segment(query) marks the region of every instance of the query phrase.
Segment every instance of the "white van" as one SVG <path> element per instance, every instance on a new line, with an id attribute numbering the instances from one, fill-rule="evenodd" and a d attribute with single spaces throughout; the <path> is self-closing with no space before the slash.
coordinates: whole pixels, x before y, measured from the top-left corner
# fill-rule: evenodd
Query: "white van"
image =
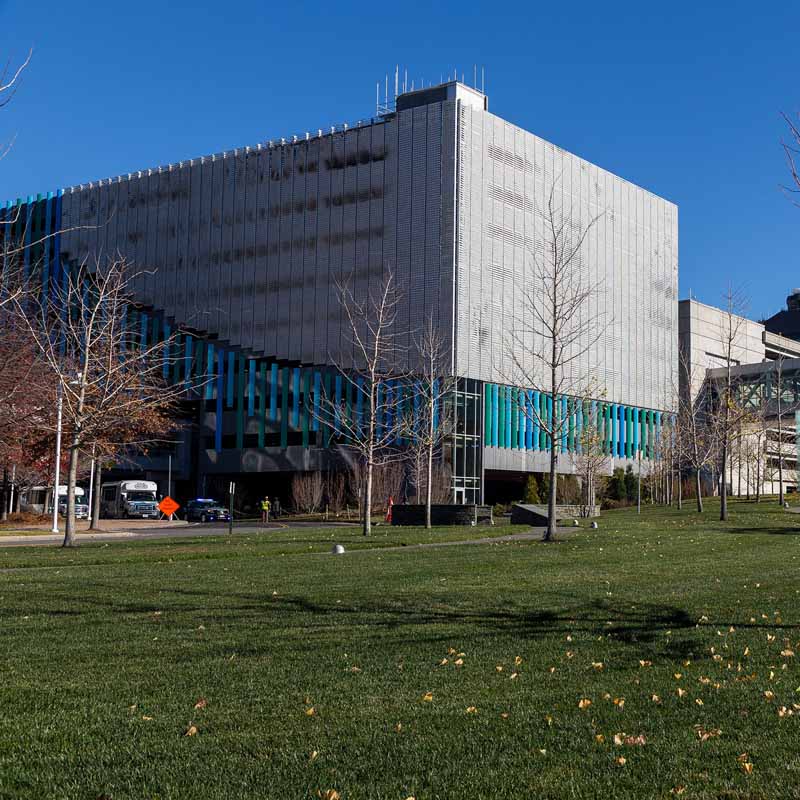
<path id="1" fill-rule="evenodd" d="M 158 487 L 155 482 L 140 480 L 128 480 L 102 484 L 100 502 L 100 516 L 106 518 L 129 518 L 158 519 L 159 513 L 157 506 L 157 493 Z"/>
<path id="2" fill-rule="evenodd" d="M 52 514 L 52 487 L 46 486 L 34 486 L 23 490 L 20 497 L 20 510 L 40 514 Z M 84 490 L 77 485 L 74 492 L 75 504 L 75 515 L 77 519 L 89 519 L 89 509 Z M 66 516 L 67 504 L 67 489 L 66 485 L 60 485 L 57 492 L 58 498 L 58 511 L 62 516 Z"/>

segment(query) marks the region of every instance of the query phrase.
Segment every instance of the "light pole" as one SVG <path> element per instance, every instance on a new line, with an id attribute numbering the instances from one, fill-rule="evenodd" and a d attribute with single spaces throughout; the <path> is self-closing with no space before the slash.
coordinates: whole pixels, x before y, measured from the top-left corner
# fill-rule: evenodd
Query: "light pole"
<path id="1" fill-rule="evenodd" d="M 63 393 L 61 383 L 59 380 L 57 392 L 57 415 L 56 438 L 55 469 L 55 473 L 53 491 L 53 522 L 51 531 L 55 534 L 59 534 L 58 523 L 58 492 L 60 477 L 61 442 L 62 428 Z"/>

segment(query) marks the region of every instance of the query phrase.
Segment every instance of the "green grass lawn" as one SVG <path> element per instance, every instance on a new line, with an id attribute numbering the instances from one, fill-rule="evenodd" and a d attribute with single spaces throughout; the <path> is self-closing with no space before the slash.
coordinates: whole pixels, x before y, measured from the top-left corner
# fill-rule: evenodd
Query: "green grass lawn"
<path id="1" fill-rule="evenodd" d="M 733 503 L 730 523 L 719 525 L 714 503 L 702 519 L 690 510 L 645 509 L 641 518 L 627 510 L 605 514 L 599 531 L 582 530 L 559 544 L 519 543 L 426 549 L 358 550 L 359 546 L 413 543 L 437 537 L 422 531 L 380 531 L 366 544 L 354 531 L 315 530 L 204 540 L 84 545 L 75 551 L 30 548 L 0 551 L 0 798 L 334 798 L 504 798 L 790 798 L 800 794 L 800 517 L 771 506 Z M 346 539 L 351 551 L 343 557 L 327 556 L 331 541 Z M 472 529 L 444 532 L 443 537 L 476 537 Z"/>

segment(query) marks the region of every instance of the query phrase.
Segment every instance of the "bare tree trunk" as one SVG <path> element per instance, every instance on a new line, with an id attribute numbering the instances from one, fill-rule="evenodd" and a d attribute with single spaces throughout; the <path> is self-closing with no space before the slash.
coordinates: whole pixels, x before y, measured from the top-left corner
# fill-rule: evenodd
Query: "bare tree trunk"
<path id="1" fill-rule="evenodd" d="M 781 412 L 779 412 L 778 419 L 778 466 L 779 488 L 779 497 L 778 502 L 782 507 L 784 503 L 783 469 L 782 438 L 782 433 Z"/>
<path id="2" fill-rule="evenodd" d="M 696 496 L 697 512 L 702 514 L 703 510 L 702 487 L 701 474 L 699 469 L 696 469 L 695 472 L 696 492 Z"/>
<path id="3" fill-rule="evenodd" d="M 720 510 L 720 521 L 728 521 L 727 490 L 727 473 L 728 447 L 727 436 L 724 437 L 722 448 L 720 478 L 720 497 L 721 501 Z"/>
<path id="4" fill-rule="evenodd" d="M 9 505 L 8 478 L 6 466 L 3 470 L 3 483 L 2 506 L 2 513 L 0 517 L 4 522 L 8 517 Z"/>
<path id="5" fill-rule="evenodd" d="M 431 419 L 431 438 L 428 449 L 427 459 L 426 492 L 425 528 L 430 530 L 432 526 L 431 519 L 432 490 L 433 474 L 433 422 Z"/>
<path id="6" fill-rule="evenodd" d="M 95 459 L 94 474 L 94 491 L 92 499 L 92 507 L 90 510 L 90 530 L 99 530 L 100 503 L 101 495 L 100 491 L 102 470 L 100 458 Z"/>
<path id="7" fill-rule="evenodd" d="M 761 446 L 760 440 L 758 444 L 759 449 L 756 467 L 757 471 L 756 478 L 756 503 L 760 503 L 761 495 L 761 484 L 762 472 L 761 463 L 762 459 Z"/>
<path id="8" fill-rule="evenodd" d="M 741 492 L 742 484 L 741 455 L 742 449 L 742 441 L 740 436 L 737 443 L 737 467 L 738 471 L 737 490 L 737 496 L 741 498 L 742 490 Z"/>
<path id="9" fill-rule="evenodd" d="M 373 475 L 373 465 L 371 461 L 366 464 L 363 506 L 364 510 L 363 527 L 363 536 L 369 536 L 371 532 L 372 497 Z"/>
<path id="10" fill-rule="evenodd" d="M 557 381 L 557 372 L 555 367 L 551 366 L 551 390 L 550 395 L 552 411 L 552 419 L 549 424 L 551 430 L 549 474 L 550 478 L 548 505 L 548 521 L 543 541 L 549 542 L 553 540 L 556 530 L 557 478 L 556 470 L 557 464 L 556 426 L 555 421 L 557 410 L 557 395 L 556 391 Z M 554 337 L 552 345 L 552 365 L 557 363 L 556 349 L 557 343 Z M 556 310 L 553 317 L 557 316 Z"/>
<path id="11" fill-rule="evenodd" d="M 548 502 L 548 522 L 544 537 L 544 541 L 549 542 L 553 540 L 556 530 L 557 481 L 556 465 L 557 463 L 557 454 L 555 448 L 555 443 L 551 441 L 550 464 L 549 474 L 550 480 Z"/>
<path id="12" fill-rule="evenodd" d="M 66 489 L 67 489 L 65 529 L 65 533 L 62 547 L 75 547 L 75 491 L 77 475 L 79 455 L 79 438 L 73 435 L 69 450 L 69 462 Z M 58 503 L 57 487 L 55 487 L 55 503 Z"/>

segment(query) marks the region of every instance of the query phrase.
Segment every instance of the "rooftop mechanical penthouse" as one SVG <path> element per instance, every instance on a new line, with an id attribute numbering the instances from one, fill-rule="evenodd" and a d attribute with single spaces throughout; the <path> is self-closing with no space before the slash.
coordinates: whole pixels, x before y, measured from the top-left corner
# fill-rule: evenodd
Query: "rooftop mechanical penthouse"
<path id="1" fill-rule="evenodd" d="M 455 430 L 446 449 L 456 501 L 489 499 L 494 484 L 546 469 L 547 440 L 519 406 L 542 401 L 525 387 L 506 386 L 515 360 L 507 338 L 525 313 L 523 295 L 532 278 L 531 253 L 544 245 L 537 212 L 554 184 L 580 223 L 600 215 L 583 248 L 581 270 L 601 288 L 594 301 L 604 317 L 602 329 L 576 369 L 592 375 L 604 391 L 600 402 L 608 452 L 621 461 L 650 455 L 664 412 L 672 412 L 677 378 L 678 223 L 676 206 L 488 112 L 487 96 L 457 81 L 399 95 L 394 109 L 367 122 L 181 162 L 90 183 L 9 205 L 4 214 L 20 220 L 4 234 L 38 242 L 37 233 L 66 231 L 42 243 L 29 261 L 41 261 L 43 282 L 57 281 L 72 264 L 118 253 L 148 275 L 139 281 L 129 323 L 154 338 L 179 329 L 183 358 L 176 361 L 170 379 L 190 382 L 193 373 L 214 375 L 197 398 L 194 424 L 185 431 L 173 462 L 174 475 L 192 493 L 209 481 L 269 472 L 275 481 L 296 471 L 326 469 L 331 459 L 331 440 L 313 413 L 321 391 L 343 391 L 331 362 L 345 360 L 346 332 L 335 284 L 351 275 L 357 295 L 379 282 L 389 266 L 402 290 L 400 327 L 413 332 L 431 318 L 445 339 L 457 385 Z M 141 464 L 147 477 L 163 477 L 167 465 L 154 456 Z M 566 452 L 576 444 L 570 435 L 562 444 L 561 470 L 572 471 Z M 565 397 L 563 413 L 576 413 Z"/>

